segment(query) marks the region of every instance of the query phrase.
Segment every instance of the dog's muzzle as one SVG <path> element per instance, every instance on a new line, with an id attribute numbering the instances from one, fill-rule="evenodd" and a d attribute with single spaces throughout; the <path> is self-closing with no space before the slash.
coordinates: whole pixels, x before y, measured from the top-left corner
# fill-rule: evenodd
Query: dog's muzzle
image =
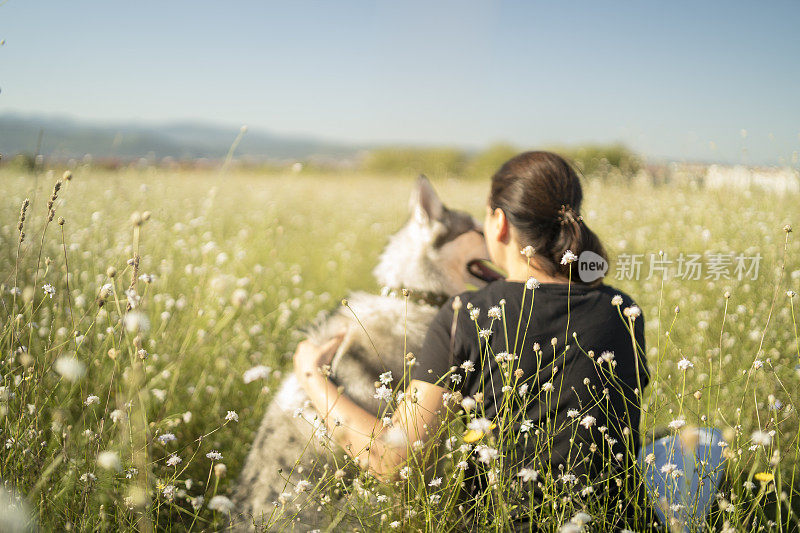
<path id="1" fill-rule="evenodd" d="M 489 260 L 483 259 L 474 259 L 467 264 L 467 269 L 469 274 L 488 283 L 497 280 L 505 278 L 505 273 L 503 272 Z"/>

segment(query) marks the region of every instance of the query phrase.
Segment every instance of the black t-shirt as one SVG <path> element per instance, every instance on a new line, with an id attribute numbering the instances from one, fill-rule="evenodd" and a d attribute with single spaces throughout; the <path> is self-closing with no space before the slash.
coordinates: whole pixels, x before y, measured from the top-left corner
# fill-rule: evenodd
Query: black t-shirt
<path id="1" fill-rule="evenodd" d="M 523 282 L 495 281 L 480 290 L 459 295 L 462 306 L 456 313 L 452 298 L 442 307 L 432 323 L 412 371 L 412 377 L 461 392 L 464 397 L 484 396 L 473 416 L 497 423 L 502 419 L 511 421 L 512 444 L 502 451 L 505 465 L 514 471 L 534 466 L 540 477 L 550 476 L 578 491 L 605 478 L 605 492 L 616 492 L 608 473 L 629 470 L 639 448 L 640 402 L 633 390 L 648 385 L 643 316 L 635 318 L 632 339 L 624 309 L 635 305 L 629 296 L 607 285 L 564 284 L 544 283 L 530 291 Z M 485 475 L 473 468 L 468 490 L 475 493 L 485 487 Z"/>

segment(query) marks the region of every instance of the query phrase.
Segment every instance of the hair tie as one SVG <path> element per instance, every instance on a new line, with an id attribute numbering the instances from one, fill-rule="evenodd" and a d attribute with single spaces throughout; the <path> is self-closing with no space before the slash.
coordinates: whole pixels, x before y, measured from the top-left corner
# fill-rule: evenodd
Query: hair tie
<path id="1" fill-rule="evenodd" d="M 562 226 L 569 223 L 579 223 L 583 220 L 582 216 L 572 209 L 570 205 L 566 204 L 562 204 L 559 210 L 558 220 Z"/>

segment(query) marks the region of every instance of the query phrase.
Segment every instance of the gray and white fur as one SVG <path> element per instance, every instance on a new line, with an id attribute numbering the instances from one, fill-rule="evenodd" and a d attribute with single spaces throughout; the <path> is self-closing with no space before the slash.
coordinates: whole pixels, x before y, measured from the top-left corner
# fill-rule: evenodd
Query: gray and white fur
<path id="1" fill-rule="evenodd" d="M 380 410 L 379 401 L 374 398 L 376 381 L 381 373 L 390 370 L 395 378 L 403 375 L 405 354 L 419 352 L 427 329 L 438 309 L 435 305 L 415 299 L 414 295 L 423 293 L 450 296 L 484 284 L 468 267 L 488 256 L 480 225 L 468 213 L 446 209 L 428 180 L 421 175 L 410 197 L 410 218 L 400 230 L 390 238 L 373 273 L 379 284 L 385 288 L 381 295 L 357 292 L 348 296 L 349 309 L 342 306 L 318 321 L 308 332 L 309 338 L 318 345 L 343 332 L 344 339 L 332 362 L 332 379 L 343 388 L 346 395 L 362 407 L 377 416 Z M 242 529 L 262 528 L 277 529 L 276 520 L 280 514 L 281 530 L 307 531 L 330 524 L 333 517 L 326 516 L 317 505 L 295 490 L 298 480 L 308 480 L 314 485 L 331 459 L 330 445 L 324 444 L 327 432 L 293 373 L 289 373 L 267 409 L 233 494 L 238 527 Z M 412 295 L 407 301 L 401 294 L 402 289 L 409 289 Z M 344 451 L 338 448 L 337 455 L 340 463 Z"/>

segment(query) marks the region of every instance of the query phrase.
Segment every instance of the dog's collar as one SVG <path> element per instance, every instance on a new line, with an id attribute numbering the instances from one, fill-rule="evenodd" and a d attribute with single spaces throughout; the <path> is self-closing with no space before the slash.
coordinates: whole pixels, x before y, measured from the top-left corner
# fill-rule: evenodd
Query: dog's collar
<path id="1" fill-rule="evenodd" d="M 428 291 L 421 291 L 404 288 L 384 288 L 381 293 L 385 296 L 389 296 L 397 298 L 405 298 L 407 293 L 407 297 L 409 301 L 419 304 L 424 304 L 435 307 L 442 307 L 449 298 L 449 295 L 440 292 Z"/>

